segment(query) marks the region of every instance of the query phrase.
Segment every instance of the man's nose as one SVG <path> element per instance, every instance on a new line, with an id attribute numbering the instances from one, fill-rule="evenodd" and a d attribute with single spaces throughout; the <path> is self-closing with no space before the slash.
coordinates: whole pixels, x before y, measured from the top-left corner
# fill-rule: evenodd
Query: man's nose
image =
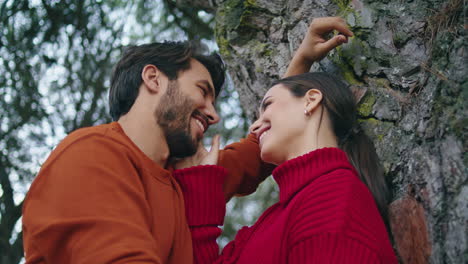
<path id="1" fill-rule="evenodd" d="M 209 104 L 206 109 L 205 114 L 207 116 L 209 125 L 215 124 L 219 122 L 220 120 L 220 118 L 213 104 Z"/>

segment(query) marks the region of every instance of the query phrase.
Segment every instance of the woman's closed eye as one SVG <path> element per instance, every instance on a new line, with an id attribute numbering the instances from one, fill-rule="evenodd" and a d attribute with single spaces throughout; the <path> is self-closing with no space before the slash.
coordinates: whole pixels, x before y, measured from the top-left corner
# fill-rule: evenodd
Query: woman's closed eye
<path id="1" fill-rule="evenodd" d="M 272 103 L 271 100 L 266 100 L 268 101 L 264 101 L 261 107 L 262 112 L 264 112 L 267 108 Z"/>

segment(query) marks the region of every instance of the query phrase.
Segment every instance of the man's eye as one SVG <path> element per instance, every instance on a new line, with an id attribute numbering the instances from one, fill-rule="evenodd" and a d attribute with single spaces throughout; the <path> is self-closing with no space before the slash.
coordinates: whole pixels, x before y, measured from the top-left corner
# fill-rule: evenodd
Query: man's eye
<path id="1" fill-rule="evenodd" d="M 203 96 L 206 96 L 207 94 L 207 93 L 206 89 L 200 86 L 199 87 L 202 92 Z"/>

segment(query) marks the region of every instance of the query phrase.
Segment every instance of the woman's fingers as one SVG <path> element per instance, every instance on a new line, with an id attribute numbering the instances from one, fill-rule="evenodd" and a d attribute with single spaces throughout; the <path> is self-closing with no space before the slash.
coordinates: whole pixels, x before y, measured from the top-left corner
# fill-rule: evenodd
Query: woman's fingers
<path id="1" fill-rule="evenodd" d="M 220 143 L 220 134 L 219 136 L 218 134 L 214 136 L 212 142 L 212 146 L 210 150 L 210 153 L 215 152 L 216 152 L 217 155 L 219 153 Z"/>
<path id="2" fill-rule="evenodd" d="M 213 138 L 212 144 L 209 155 L 210 155 L 215 164 L 217 164 L 219 154 L 220 144 L 220 135 L 215 135 Z"/>
<path id="3" fill-rule="evenodd" d="M 220 137 L 219 135 L 215 135 L 212 140 L 212 145 L 210 150 L 206 155 L 203 160 L 201 164 L 204 165 L 217 165 L 219 155 L 220 141 Z"/>
<path id="4" fill-rule="evenodd" d="M 344 43 L 347 43 L 347 37 L 346 37 L 343 35 L 337 35 L 323 43 L 321 43 L 317 44 L 318 47 L 316 48 L 319 48 L 322 54 L 326 54 L 338 46 Z"/>
<path id="5" fill-rule="evenodd" d="M 317 18 L 313 20 L 310 26 L 310 30 L 315 34 L 322 35 L 330 32 L 334 30 L 336 30 L 342 34 L 348 37 L 352 37 L 353 33 L 349 28 L 345 20 L 340 17 L 323 17 L 321 18 Z"/>

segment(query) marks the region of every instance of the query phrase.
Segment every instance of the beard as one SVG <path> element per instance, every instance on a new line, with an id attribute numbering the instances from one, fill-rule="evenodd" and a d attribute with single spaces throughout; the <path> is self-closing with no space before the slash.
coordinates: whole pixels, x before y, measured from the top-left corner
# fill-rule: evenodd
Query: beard
<path id="1" fill-rule="evenodd" d="M 166 92 L 161 98 L 161 102 L 155 111 L 155 116 L 157 124 L 162 128 L 170 153 L 170 157 L 177 158 L 182 158 L 194 155 L 196 152 L 201 138 L 194 139 L 191 134 L 191 130 L 190 121 L 194 107 L 194 103 L 189 97 L 182 94 L 179 88 L 177 80 L 174 80 L 169 82 Z"/>

